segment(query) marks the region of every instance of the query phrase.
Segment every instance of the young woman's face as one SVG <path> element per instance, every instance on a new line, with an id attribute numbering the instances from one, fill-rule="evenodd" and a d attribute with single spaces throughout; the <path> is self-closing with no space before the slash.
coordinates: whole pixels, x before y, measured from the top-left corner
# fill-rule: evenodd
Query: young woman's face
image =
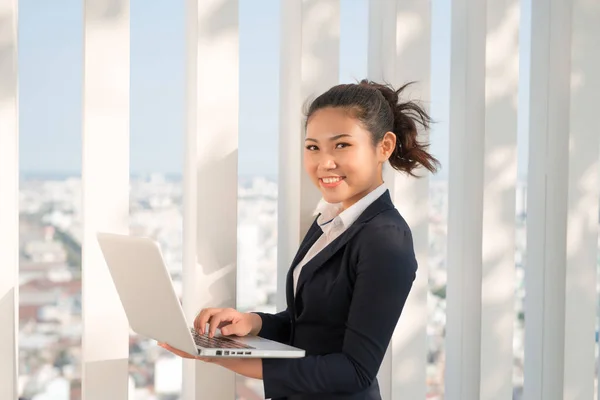
<path id="1" fill-rule="evenodd" d="M 346 110 L 339 108 L 325 108 L 315 112 L 308 121 L 305 140 L 304 159 L 304 167 L 314 184 L 319 188 L 325 201 L 332 203 L 342 203 L 345 210 L 365 195 L 383 183 L 382 176 L 382 165 L 390 157 L 395 145 L 395 135 L 389 131 L 381 142 L 374 147 L 370 132 L 364 129 L 357 119 L 350 116 Z"/>

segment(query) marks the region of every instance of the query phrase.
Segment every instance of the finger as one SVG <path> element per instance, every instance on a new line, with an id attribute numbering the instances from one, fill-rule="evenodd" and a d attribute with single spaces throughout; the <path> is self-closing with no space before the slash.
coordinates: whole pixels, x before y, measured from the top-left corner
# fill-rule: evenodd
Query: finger
<path id="1" fill-rule="evenodd" d="M 237 335 L 242 331 L 242 327 L 241 326 L 238 322 L 233 322 L 235 323 L 229 323 L 221 329 L 221 333 L 226 336 L 231 335 Z"/>
<path id="2" fill-rule="evenodd" d="M 204 309 L 199 313 L 194 322 L 194 326 L 195 330 L 201 334 L 204 334 L 205 332 L 206 325 L 211 317 L 221 311 L 223 309 L 217 308 L 208 308 Z"/>
<path id="3" fill-rule="evenodd" d="M 204 329 L 203 329 L 206 323 L 206 321 L 205 320 L 204 325 L 202 321 L 206 318 L 206 314 L 212 309 L 202 309 L 198 314 L 195 319 L 194 322 L 194 328 L 197 332 L 202 334 L 204 333 Z"/>
<path id="4" fill-rule="evenodd" d="M 221 322 L 220 321 L 218 328 L 222 330 L 224 327 L 229 325 L 233 323 L 232 322 L 228 320 L 226 320 Z"/>
<path id="5" fill-rule="evenodd" d="M 243 330 L 240 325 L 238 321 L 234 321 L 233 318 L 229 318 L 225 321 L 222 321 L 219 325 L 218 327 L 223 335 L 236 335 Z"/>
<path id="6" fill-rule="evenodd" d="M 214 315 L 209 321 L 209 331 L 208 336 L 212 338 L 215 334 L 216 333 L 216 329 L 222 324 L 220 323 L 226 322 L 226 320 L 224 321 L 225 317 L 222 312 L 218 314 Z"/>
<path id="7" fill-rule="evenodd" d="M 235 310 L 226 309 L 212 316 L 212 317 L 209 321 L 210 326 L 209 327 L 209 337 L 213 337 L 216 331 L 216 329 L 222 326 L 228 325 L 232 322 Z"/>

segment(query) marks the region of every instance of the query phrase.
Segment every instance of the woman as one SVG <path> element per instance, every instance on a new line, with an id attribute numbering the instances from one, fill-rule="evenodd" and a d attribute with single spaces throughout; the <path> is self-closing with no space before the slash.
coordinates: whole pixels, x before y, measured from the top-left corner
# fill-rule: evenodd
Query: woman
<path id="1" fill-rule="evenodd" d="M 307 111 L 304 157 L 305 170 L 322 194 L 323 199 L 317 207 L 317 216 L 304 238 L 287 276 L 287 309 L 277 314 L 255 313 L 241 313 L 233 309 L 203 309 L 195 319 L 194 326 L 198 332 L 212 336 L 219 327 L 224 335 L 256 335 L 298 347 L 306 350 L 306 357 L 298 359 L 208 359 L 189 355 L 163 344 L 165 348 L 183 357 L 196 358 L 218 364 L 241 375 L 263 380 L 266 398 L 311 399 L 381 399 L 376 376 L 411 287 L 417 268 L 410 229 L 393 204 L 382 178 L 383 165 L 388 161 L 397 170 L 413 175 L 413 170 L 420 165 L 435 173 L 439 162 L 426 151 L 427 145 L 417 142 L 417 124 L 427 129 L 431 120 L 426 112 L 413 102 L 399 102 L 399 96 L 405 87 L 395 90 L 389 86 L 364 80 L 359 83 L 337 85 L 314 100 Z"/>

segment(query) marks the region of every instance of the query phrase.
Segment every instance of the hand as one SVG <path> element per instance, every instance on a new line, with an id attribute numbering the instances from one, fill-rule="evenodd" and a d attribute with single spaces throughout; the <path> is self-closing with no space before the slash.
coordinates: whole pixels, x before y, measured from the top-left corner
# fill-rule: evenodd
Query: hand
<path id="1" fill-rule="evenodd" d="M 255 335 L 260 331 L 262 324 L 262 320 L 258 315 L 250 313 L 242 313 L 232 308 L 208 308 L 202 310 L 195 319 L 194 324 L 195 330 L 201 334 L 205 334 L 206 325 L 209 324 L 208 336 L 213 337 L 218 327 L 223 335 L 233 335 L 240 336 Z"/>
<path id="2" fill-rule="evenodd" d="M 218 363 L 219 359 L 212 357 L 203 357 L 195 355 L 190 354 L 172 347 L 169 345 L 165 343 L 158 342 L 158 345 L 174 354 L 183 358 L 190 359 L 199 360 L 212 363 Z"/>
<path id="3" fill-rule="evenodd" d="M 262 379 L 263 375 L 262 376 L 262 359 L 242 359 L 213 357 L 204 357 L 192 355 L 183 351 L 176 349 L 165 343 L 160 343 L 159 341 L 158 345 L 178 356 L 189 359 L 198 360 L 218 365 L 244 376 L 255 379 Z"/>

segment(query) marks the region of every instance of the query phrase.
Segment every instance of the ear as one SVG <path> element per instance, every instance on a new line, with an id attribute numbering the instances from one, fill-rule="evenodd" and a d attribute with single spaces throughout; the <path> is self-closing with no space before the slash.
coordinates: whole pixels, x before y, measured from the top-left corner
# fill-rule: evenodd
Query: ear
<path id="1" fill-rule="evenodd" d="M 384 134 L 384 136 L 379 145 L 379 150 L 378 155 L 380 159 L 379 162 L 384 162 L 388 160 L 391 156 L 396 146 L 396 140 L 397 140 L 396 136 L 393 132 L 389 131 Z"/>

